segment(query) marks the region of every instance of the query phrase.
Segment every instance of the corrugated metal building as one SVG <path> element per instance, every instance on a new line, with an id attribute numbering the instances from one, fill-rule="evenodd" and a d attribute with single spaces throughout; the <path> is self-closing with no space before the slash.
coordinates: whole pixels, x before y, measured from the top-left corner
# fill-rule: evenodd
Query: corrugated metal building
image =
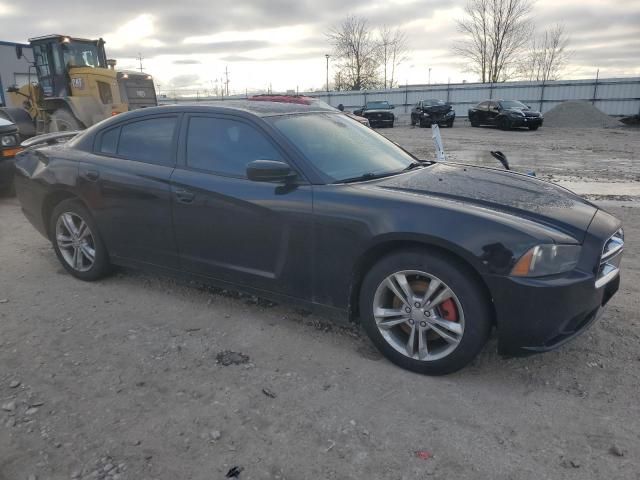
<path id="1" fill-rule="evenodd" d="M 29 80 L 29 62 L 24 58 L 18 59 L 16 55 L 16 46 L 22 46 L 24 55 L 29 59 L 33 59 L 32 50 L 28 44 L 0 41 L 0 105 L 6 106 L 6 89 L 14 85 L 21 86 L 28 84 Z M 33 80 L 35 81 L 35 73 L 32 69 Z"/>

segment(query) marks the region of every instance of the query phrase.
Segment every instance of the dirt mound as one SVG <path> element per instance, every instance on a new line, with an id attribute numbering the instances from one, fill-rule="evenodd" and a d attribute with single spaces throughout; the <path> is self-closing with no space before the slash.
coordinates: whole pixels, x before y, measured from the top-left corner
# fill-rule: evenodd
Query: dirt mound
<path id="1" fill-rule="evenodd" d="M 566 101 L 549 110 L 544 116 L 544 127 L 594 128 L 610 128 L 622 126 L 620 122 L 604 113 L 587 101 Z"/>

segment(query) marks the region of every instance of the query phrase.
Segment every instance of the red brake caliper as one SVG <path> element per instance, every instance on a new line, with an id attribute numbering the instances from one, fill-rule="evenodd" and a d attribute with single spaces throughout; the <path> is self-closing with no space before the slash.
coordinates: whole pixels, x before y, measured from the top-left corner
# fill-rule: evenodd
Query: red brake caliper
<path id="1" fill-rule="evenodd" d="M 448 299 L 441 303 L 439 308 L 442 318 L 449 321 L 458 322 L 458 315 L 456 306 L 452 299 Z"/>

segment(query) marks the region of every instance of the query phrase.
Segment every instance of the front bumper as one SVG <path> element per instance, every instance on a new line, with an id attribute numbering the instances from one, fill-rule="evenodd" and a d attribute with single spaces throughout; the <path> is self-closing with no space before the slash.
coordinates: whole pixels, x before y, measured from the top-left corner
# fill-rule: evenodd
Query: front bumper
<path id="1" fill-rule="evenodd" d="M 527 127 L 534 126 L 540 127 L 543 123 L 543 117 L 528 117 L 510 116 L 509 119 L 511 122 L 512 127 Z"/>
<path id="2" fill-rule="evenodd" d="M 485 279 L 494 301 L 498 336 L 498 351 L 504 355 L 517 356 L 552 350 L 567 342 L 584 331 L 600 317 L 606 305 L 619 289 L 620 281 L 619 272 L 605 279 L 600 274 L 604 247 L 621 226 L 618 219 L 599 209 L 591 222 L 582 244 L 581 256 L 575 270 L 566 273 L 547 277 L 533 278 L 487 275 Z M 618 266 L 622 253 L 621 248 L 617 256 Z"/>
<path id="3" fill-rule="evenodd" d="M 380 126 L 386 126 L 393 125 L 395 118 L 386 116 L 378 117 L 377 114 L 373 114 L 370 116 L 364 116 L 369 122 L 371 127 Z"/>
<path id="4" fill-rule="evenodd" d="M 444 115 L 422 115 L 419 117 L 422 125 L 430 125 L 437 124 L 440 126 L 444 126 L 454 122 L 455 118 L 455 115 L 448 116 Z"/>
<path id="5" fill-rule="evenodd" d="M 508 277 L 496 278 L 490 289 L 500 293 L 494 296 L 494 303 L 498 320 L 498 350 L 502 355 L 519 356 L 552 350 L 571 340 L 585 330 L 601 316 L 604 307 L 617 291 L 620 283 L 619 275 L 600 289 L 595 289 L 595 277 L 574 272 L 566 277 L 548 280 Z"/>

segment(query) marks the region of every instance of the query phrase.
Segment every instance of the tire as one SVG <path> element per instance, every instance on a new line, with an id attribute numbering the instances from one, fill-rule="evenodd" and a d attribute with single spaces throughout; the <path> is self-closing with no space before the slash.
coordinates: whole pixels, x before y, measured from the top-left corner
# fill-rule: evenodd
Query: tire
<path id="1" fill-rule="evenodd" d="M 392 122 L 389 126 L 389 128 L 394 128 L 394 122 Z"/>
<path id="2" fill-rule="evenodd" d="M 457 371 L 471 362 L 485 345 L 491 331 L 491 316 L 489 302 L 468 267 L 453 258 L 420 249 L 412 249 L 388 255 L 375 264 L 366 275 L 361 286 L 359 304 L 362 326 L 374 344 L 387 359 L 405 369 L 425 375 L 444 375 Z M 414 294 L 411 307 L 407 307 L 386 283 L 390 276 L 394 279 L 396 274 L 404 277 Z M 430 311 L 425 308 L 417 308 L 416 302 L 429 288 L 433 281 L 438 281 L 436 290 L 430 296 L 431 301 L 440 301 L 436 298 L 453 294 Z M 399 315 L 374 316 L 374 310 L 387 313 L 399 312 Z M 379 327 L 379 322 L 393 322 L 387 328 Z M 408 350 L 412 330 L 414 333 L 410 356 Z M 395 283 L 396 292 L 403 292 L 401 284 Z M 437 330 L 450 336 L 448 341 Z M 441 327 L 443 321 L 447 322 L 448 328 Z M 455 327 L 456 333 L 448 329 Z M 426 343 L 427 349 L 420 349 Z M 411 308 L 411 313 L 407 313 L 407 308 Z"/>
<path id="3" fill-rule="evenodd" d="M 426 124 L 421 117 L 419 120 L 419 128 L 426 128 Z"/>
<path id="4" fill-rule="evenodd" d="M 61 108 L 53 112 L 50 117 L 49 128 L 49 132 L 53 132 L 74 131 L 83 129 L 82 125 L 70 111 L 64 108 Z"/>
<path id="5" fill-rule="evenodd" d="M 97 226 L 91 214 L 79 200 L 73 199 L 68 199 L 61 202 L 53 209 L 50 219 L 49 226 L 50 238 L 56 254 L 65 269 L 76 278 L 86 281 L 93 281 L 105 277 L 110 271 L 110 264 L 107 250 L 99 234 Z M 78 236 L 69 234 L 74 227 L 77 235 L 78 229 L 83 230 L 83 222 L 87 229 L 84 235 Z M 93 250 L 93 260 L 89 257 Z M 73 222 L 72 227 L 68 222 Z"/>
<path id="6" fill-rule="evenodd" d="M 469 117 L 469 122 L 470 120 L 471 127 L 479 127 L 479 123 L 475 121 L 474 120 L 472 117 Z"/>
<path id="7" fill-rule="evenodd" d="M 415 126 L 417 123 L 412 114 L 411 119 L 411 126 Z"/>
<path id="8" fill-rule="evenodd" d="M 448 128 L 453 128 L 454 121 L 452 120 L 448 122 L 447 125 Z"/>
<path id="9" fill-rule="evenodd" d="M 504 130 L 509 130 L 512 128 L 508 119 L 503 117 L 503 118 L 500 119 L 497 124 L 499 129 Z"/>
<path id="10" fill-rule="evenodd" d="M 528 130 L 534 131 L 538 130 L 539 126 L 540 125 L 532 125 L 528 127 L 530 129 Z"/>

